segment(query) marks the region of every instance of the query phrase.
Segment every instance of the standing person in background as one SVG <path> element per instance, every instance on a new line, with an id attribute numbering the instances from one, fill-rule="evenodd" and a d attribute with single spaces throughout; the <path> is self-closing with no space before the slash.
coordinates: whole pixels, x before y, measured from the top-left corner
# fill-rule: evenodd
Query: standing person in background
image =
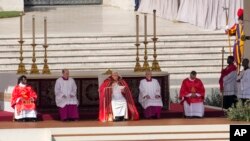
<path id="1" fill-rule="evenodd" d="M 61 77 L 56 80 L 55 89 L 55 94 L 56 104 L 59 109 L 59 111 L 60 119 L 63 121 L 69 121 L 78 120 L 79 118 L 78 107 L 77 92 L 77 87 L 75 82 L 73 78 L 69 77 L 69 70 L 67 69 L 63 69 L 62 72 L 62 77 Z"/>
<path id="2" fill-rule="evenodd" d="M 241 83 L 240 84 L 238 89 L 239 91 L 237 96 L 241 99 L 244 104 L 248 99 L 249 101 L 250 97 L 250 76 L 249 61 L 246 57 L 244 60 L 243 58 L 242 65 L 244 69 L 240 72 L 240 73 L 237 79 L 237 82 Z"/>
<path id="3" fill-rule="evenodd" d="M 220 86 L 220 90 L 223 95 L 223 108 L 227 109 L 232 106 L 232 105 L 236 103 L 237 99 L 236 95 L 237 93 L 237 68 L 234 64 L 234 57 L 232 56 L 228 56 L 227 60 L 228 66 L 224 69 L 222 69 L 221 74 L 219 81 Z"/>
<path id="4" fill-rule="evenodd" d="M 243 27 L 243 13 L 244 13 L 243 9 L 239 8 L 237 13 L 238 17 L 238 23 L 234 24 L 234 26 L 230 27 L 232 28 L 226 30 L 226 34 L 228 34 L 230 36 L 236 36 L 235 39 L 236 37 L 233 49 L 233 56 L 234 56 L 238 71 L 239 72 L 243 56 L 244 50 L 244 39 L 241 37 L 245 37 Z"/>

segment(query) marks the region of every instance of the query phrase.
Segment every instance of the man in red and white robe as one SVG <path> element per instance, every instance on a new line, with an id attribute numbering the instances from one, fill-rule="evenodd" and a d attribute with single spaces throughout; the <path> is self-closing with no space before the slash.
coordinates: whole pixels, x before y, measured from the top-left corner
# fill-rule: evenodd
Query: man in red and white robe
<path id="1" fill-rule="evenodd" d="M 223 95 L 223 108 L 227 109 L 233 105 L 231 104 L 235 104 L 236 103 L 237 85 L 237 68 L 234 64 L 234 57 L 232 56 L 228 56 L 227 60 L 228 66 L 224 69 L 222 69 L 221 74 L 219 81 L 220 86 L 220 90 Z"/>
<path id="2" fill-rule="evenodd" d="M 204 103 L 205 91 L 204 86 L 201 80 L 195 77 L 197 73 L 194 71 L 192 71 L 189 78 L 184 79 L 181 86 L 179 98 L 181 99 L 181 104 L 183 104 L 184 108 L 184 112 L 186 117 L 203 117 L 204 115 Z"/>
<path id="3" fill-rule="evenodd" d="M 32 87 L 27 85 L 27 77 L 23 75 L 19 77 L 18 81 L 18 85 L 15 86 L 11 96 L 11 106 L 14 110 L 14 119 L 17 121 L 36 121 L 37 115 L 36 111 L 36 107 L 35 102 L 37 98 L 37 94 L 36 93 L 32 88 Z"/>
<path id="4" fill-rule="evenodd" d="M 139 115 L 136 107 L 130 90 L 127 83 L 119 76 L 117 72 L 113 72 L 111 76 L 106 79 L 102 84 L 99 89 L 100 94 L 99 97 L 99 120 L 103 122 L 112 121 L 119 121 L 129 119 L 133 120 L 137 120 L 139 119 Z"/>

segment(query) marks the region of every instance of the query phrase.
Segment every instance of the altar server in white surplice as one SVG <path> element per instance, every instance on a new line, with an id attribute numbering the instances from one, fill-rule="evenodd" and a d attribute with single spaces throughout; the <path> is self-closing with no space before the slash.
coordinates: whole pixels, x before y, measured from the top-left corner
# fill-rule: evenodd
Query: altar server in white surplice
<path id="1" fill-rule="evenodd" d="M 237 79 L 238 84 L 239 83 L 238 87 L 239 86 L 238 90 L 238 95 L 237 95 L 239 99 L 241 99 L 244 103 L 248 100 L 250 99 L 250 76 L 249 61 L 246 57 L 244 60 L 243 58 L 242 65 L 244 69 L 240 72 L 240 73 Z"/>
<path id="2" fill-rule="evenodd" d="M 150 71 L 146 71 L 146 78 L 140 81 L 139 90 L 140 88 L 139 101 L 139 102 L 142 106 L 144 110 L 144 114 L 145 118 L 160 118 L 161 110 L 163 106 L 163 104 L 161 96 L 161 88 L 158 81 L 157 80 L 152 78 L 152 72 Z"/>
<path id="3" fill-rule="evenodd" d="M 69 77 L 69 70 L 67 69 L 63 69 L 62 72 L 63 76 L 57 79 L 56 82 L 55 87 L 56 105 L 57 105 L 59 109 L 60 119 L 63 121 L 73 120 L 77 120 L 79 117 L 78 109 L 77 104 L 78 106 L 77 93 L 77 87 L 75 82 L 73 78 Z"/>

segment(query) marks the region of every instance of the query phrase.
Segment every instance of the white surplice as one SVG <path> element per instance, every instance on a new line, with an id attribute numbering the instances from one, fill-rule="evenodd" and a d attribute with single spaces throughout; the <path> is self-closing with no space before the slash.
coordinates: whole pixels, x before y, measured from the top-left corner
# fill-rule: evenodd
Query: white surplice
<path id="1" fill-rule="evenodd" d="M 116 83 L 113 87 L 112 92 L 112 100 L 111 102 L 112 106 L 113 118 L 117 117 L 118 116 L 124 116 L 125 119 L 128 119 L 128 113 L 127 104 L 126 100 L 122 94 L 121 90 L 125 87 L 124 86 L 120 86 Z"/>
<path id="2" fill-rule="evenodd" d="M 184 101 L 184 110 L 185 116 L 194 116 L 203 117 L 204 115 L 204 104 L 203 102 L 193 103 L 188 104 L 187 101 Z M 197 93 L 196 92 L 196 96 L 200 97 L 201 95 Z M 189 97 L 193 94 L 189 94 L 185 97 Z"/>
<path id="3" fill-rule="evenodd" d="M 155 98 L 156 95 L 160 95 L 161 97 L 161 89 L 159 83 L 156 79 L 152 79 L 152 81 L 148 81 L 145 79 L 144 79 L 140 81 L 140 85 L 139 86 L 140 92 L 138 100 L 140 104 L 141 104 L 144 109 L 145 109 L 150 106 L 161 106 L 161 107 L 163 106 L 162 99 L 160 98 Z M 150 99 L 145 98 L 146 95 L 149 95 L 150 97 Z"/>
<path id="4" fill-rule="evenodd" d="M 69 77 L 68 80 L 65 80 L 61 77 L 56 80 L 55 89 L 56 104 L 57 106 L 62 108 L 66 106 L 67 105 L 78 105 L 77 95 L 77 87 L 75 82 L 74 79 Z M 63 95 L 67 96 L 65 97 L 67 98 L 63 98 Z M 70 96 L 73 95 L 73 97 Z"/>
<path id="5" fill-rule="evenodd" d="M 223 77 L 223 95 L 225 96 L 229 96 L 236 95 L 237 91 L 237 72 L 236 70 L 231 72 L 230 73 Z"/>
<path id="6" fill-rule="evenodd" d="M 248 69 L 241 71 L 240 74 L 237 79 L 239 81 L 238 88 L 238 93 L 237 97 L 240 98 L 246 99 L 250 99 L 250 69 Z"/>

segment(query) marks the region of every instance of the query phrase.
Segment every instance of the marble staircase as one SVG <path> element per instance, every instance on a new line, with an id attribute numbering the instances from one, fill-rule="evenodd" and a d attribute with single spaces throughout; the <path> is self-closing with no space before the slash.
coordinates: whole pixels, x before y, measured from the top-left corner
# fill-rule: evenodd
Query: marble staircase
<path id="1" fill-rule="evenodd" d="M 133 70 L 135 63 L 135 59 L 136 49 L 134 45 L 135 39 L 134 35 L 88 35 L 84 36 L 51 36 L 48 40 L 49 47 L 48 48 L 48 61 L 51 71 L 59 71 L 64 68 L 67 68 L 73 71 L 75 70 L 88 71 L 92 70 L 105 71 L 109 68 L 119 70 Z M 226 51 L 225 58 L 229 55 L 227 36 L 221 33 L 207 33 L 205 34 L 184 34 L 160 35 L 158 36 L 159 40 L 157 43 L 157 51 L 159 63 L 161 67 L 162 71 L 166 71 L 170 73 L 171 84 L 171 88 L 178 89 L 182 79 L 188 76 L 189 72 L 195 69 L 198 73 L 198 77 L 204 80 L 205 85 L 210 88 L 218 87 L 218 79 L 221 68 L 221 52 L 223 45 Z M 3 38 L 2 36 L 0 44 L 0 72 L 16 72 L 19 62 L 19 51 L 18 38 Z M 30 70 L 32 62 L 32 55 L 31 38 L 25 38 L 23 48 L 24 52 L 23 54 L 25 66 L 27 70 Z M 40 70 L 42 70 L 44 57 L 43 40 L 42 36 L 38 36 L 36 40 L 37 45 L 36 48 L 36 62 Z M 151 67 L 153 57 L 153 44 L 151 35 L 148 39 L 149 40 L 148 49 L 148 60 Z M 144 45 L 142 42 L 139 50 L 141 66 L 143 65 L 144 49 Z M 140 37 L 141 42 L 144 38 Z"/>

